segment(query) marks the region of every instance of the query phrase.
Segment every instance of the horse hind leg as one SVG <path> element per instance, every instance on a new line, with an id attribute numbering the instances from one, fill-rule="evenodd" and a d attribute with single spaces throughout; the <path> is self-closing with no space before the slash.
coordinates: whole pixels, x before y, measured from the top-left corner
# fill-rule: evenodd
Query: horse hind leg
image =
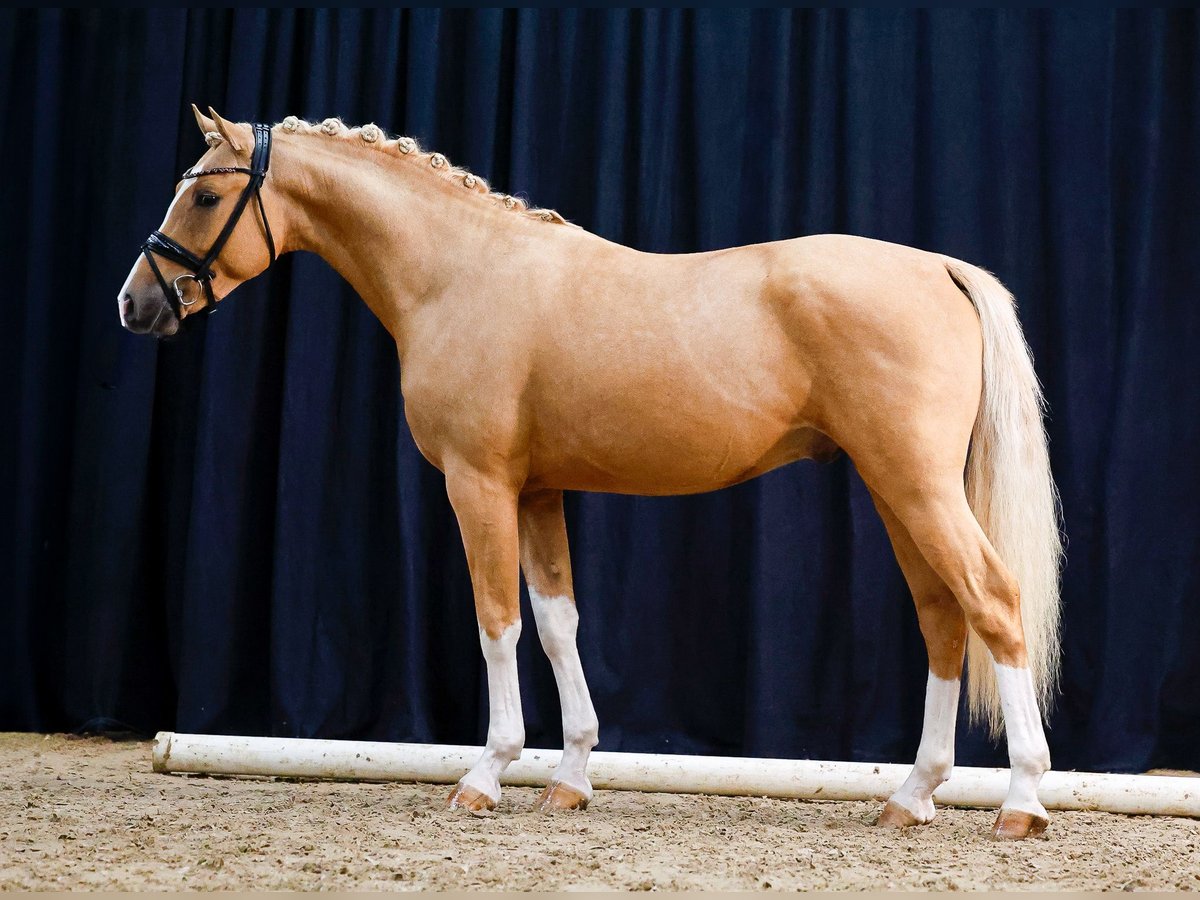
<path id="1" fill-rule="evenodd" d="M 906 780 L 887 802 L 876 823 L 880 827 L 905 827 L 930 823 L 935 815 L 933 792 L 949 778 L 953 768 L 956 721 L 966 638 L 966 620 L 963 612 L 952 592 L 925 560 L 902 524 L 878 494 L 871 493 L 889 535 L 896 557 L 911 591 L 926 646 L 929 663 L 922 734 L 914 766 Z"/>
<path id="2" fill-rule="evenodd" d="M 574 599 L 569 552 L 561 491 L 548 491 L 522 496 L 518 512 L 521 561 L 542 646 L 552 666 L 560 698 L 563 732 L 563 757 L 536 806 L 540 812 L 586 808 L 592 796 L 592 786 L 585 772 L 591 750 L 598 742 L 598 723 L 580 661 L 576 638 L 579 618 Z"/>
<path id="3" fill-rule="evenodd" d="M 1011 774 L 1010 787 L 991 834 L 996 839 L 1019 839 L 1038 835 L 1048 826 L 1049 816 L 1037 796 L 1037 786 L 1051 763 L 1029 664 L 1022 621 L 1019 586 L 982 531 L 967 502 L 961 481 L 948 479 L 915 489 L 907 488 L 894 476 L 889 482 L 875 481 L 875 485 L 931 568 L 954 594 L 969 624 L 984 642 L 992 656 L 1007 734 Z"/>

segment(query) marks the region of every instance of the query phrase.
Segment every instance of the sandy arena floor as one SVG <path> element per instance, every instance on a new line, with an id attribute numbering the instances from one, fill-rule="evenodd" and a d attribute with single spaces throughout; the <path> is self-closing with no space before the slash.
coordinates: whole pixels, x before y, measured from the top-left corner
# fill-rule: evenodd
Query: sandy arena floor
<path id="1" fill-rule="evenodd" d="M 508 788 L 496 813 L 480 817 L 441 809 L 447 787 L 408 784 L 368 785 L 157 775 L 151 772 L 149 743 L 0 733 L 0 888 L 195 889 L 642 889 L 881 888 L 1200 889 L 1200 820 L 1057 812 L 1046 836 L 1022 845 L 998 845 L 986 839 L 992 812 L 943 809 L 933 826 L 905 833 L 872 829 L 875 803 L 815 802 L 598 792 L 589 811 L 545 816 L 530 811 L 538 791 Z"/>

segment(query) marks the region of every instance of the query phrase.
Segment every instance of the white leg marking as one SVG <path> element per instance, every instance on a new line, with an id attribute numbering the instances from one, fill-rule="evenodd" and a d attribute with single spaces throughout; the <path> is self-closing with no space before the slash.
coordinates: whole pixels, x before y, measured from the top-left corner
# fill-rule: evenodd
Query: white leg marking
<path id="1" fill-rule="evenodd" d="M 576 637 L 579 618 L 575 603 L 567 596 L 545 597 L 530 586 L 529 592 L 541 643 L 551 663 L 557 684 L 562 712 L 564 747 L 562 760 L 554 775 L 554 779 L 581 792 L 589 801 L 592 796 L 592 787 L 586 775 L 587 760 L 591 750 L 598 742 L 598 722 L 579 658 Z"/>
<path id="2" fill-rule="evenodd" d="M 950 777 L 954 761 L 955 733 L 960 685 L 959 679 L 945 680 L 930 672 L 928 676 L 922 736 L 914 767 L 907 779 L 890 800 L 905 808 L 922 824 L 930 823 L 936 814 L 932 798 L 933 792 Z"/>
<path id="3" fill-rule="evenodd" d="M 516 649 L 521 630 L 520 621 L 509 626 L 497 639 L 491 639 L 481 628 L 480 641 L 487 668 L 489 703 L 489 727 L 486 747 L 479 761 L 462 779 L 460 783 L 472 787 L 486 795 L 494 802 L 498 802 L 500 797 L 499 777 L 509 763 L 520 756 L 525 737 L 517 668 Z"/>
<path id="4" fill-rule="evenodd" d="M 1050 767 L 1050 758 L 1030 669 L 994 664 L 1001 699 L 1008 744 L 1011 772 L 1010 788 L 1003 805 L 1004 809 L 1018 810 L 1043 817 L 1049 816 L 1037 797 L 1037 788 L 1042 776 Z"/>

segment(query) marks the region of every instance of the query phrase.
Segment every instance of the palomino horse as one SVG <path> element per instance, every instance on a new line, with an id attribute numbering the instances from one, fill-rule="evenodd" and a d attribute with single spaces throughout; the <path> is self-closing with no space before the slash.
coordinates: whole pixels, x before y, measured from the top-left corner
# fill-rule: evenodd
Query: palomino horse
<path id="1" fill-rule="evenodd" d="M 1037 379 L 1009 294 L 988 272 L 942 255 L 856 237 L 828 235 L 686 255 L 646 254 L 600 239 L 547 210 L 530 209 L 408 138 L 389 139 L 374 124 L 350 129 L 334 118 L 315 125 L 290 117 L 272 128 L 233 123 L 194 111 L 210 148 L 179 185 L 161 229 L 149 240 L 119 294 L 120 320 L 132 331 L 164 336 L 266 268 L 277 252 L 316 252 L 349 281 L 394 338 L 401 362 L 406 419 L 422 455 L 443 472 L 468 558 L 488 679 L 490 722 L 485 751 L 453 791 L 448 804 L 478 810 L 499 802 L 501 773 L 522 750 L 524 735 L 515 651 L 520 632 L 519 569 L 524 571 L 541 642 L 553 666 L 562 708 L 564 753 L 538 808 L 581 808 L 593 794 L 585 767 L 599 728 L 574 641 L 578 624 L 562 503 L 564 489 L 662 495 L 709 491 L 741 482 L 795 460 L 847 452 L 871 492 L 915 601 L 929 661 L 923 732 L 912 774 L 884 806 L 879 825 L 912 826 L 934 819 L 933 791 L 950 775 L 964 655 L 971 712 L 1007 734 L 1012 780 L 992 833 L 999 839 L 1040 834 L 1049 821 L 1036 789 L 1050 763 L 1040 710 L 1053 696 L 1058 666 L 1060 534 Z"/>

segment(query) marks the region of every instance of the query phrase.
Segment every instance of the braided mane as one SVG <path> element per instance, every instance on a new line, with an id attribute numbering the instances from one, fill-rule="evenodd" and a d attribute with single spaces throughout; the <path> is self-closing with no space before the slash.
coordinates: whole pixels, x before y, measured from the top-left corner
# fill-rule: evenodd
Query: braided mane
<path id="1" fill-rule="evenodd" d="M 570 224 L 555 210 L 533 207 L 519 197 L 492 191 L 485 179 L 449 162 L 441 153 L 423 151 L 414 138 L 402 136 L 392 139 L 374 123 L 351 127 L 335 117 L 326 119 L 319 123 L 313 123 L 290 115 L 275 127 L 287 133 L 321 135 L 359 144 L 431 170 L 438 176 L 454 182 L 492 202 L 526 217 L 556 224 Z M 214 132 L 206 135 L 207 142 L 211 145 L 222 140 L 220 135 Z"/>

